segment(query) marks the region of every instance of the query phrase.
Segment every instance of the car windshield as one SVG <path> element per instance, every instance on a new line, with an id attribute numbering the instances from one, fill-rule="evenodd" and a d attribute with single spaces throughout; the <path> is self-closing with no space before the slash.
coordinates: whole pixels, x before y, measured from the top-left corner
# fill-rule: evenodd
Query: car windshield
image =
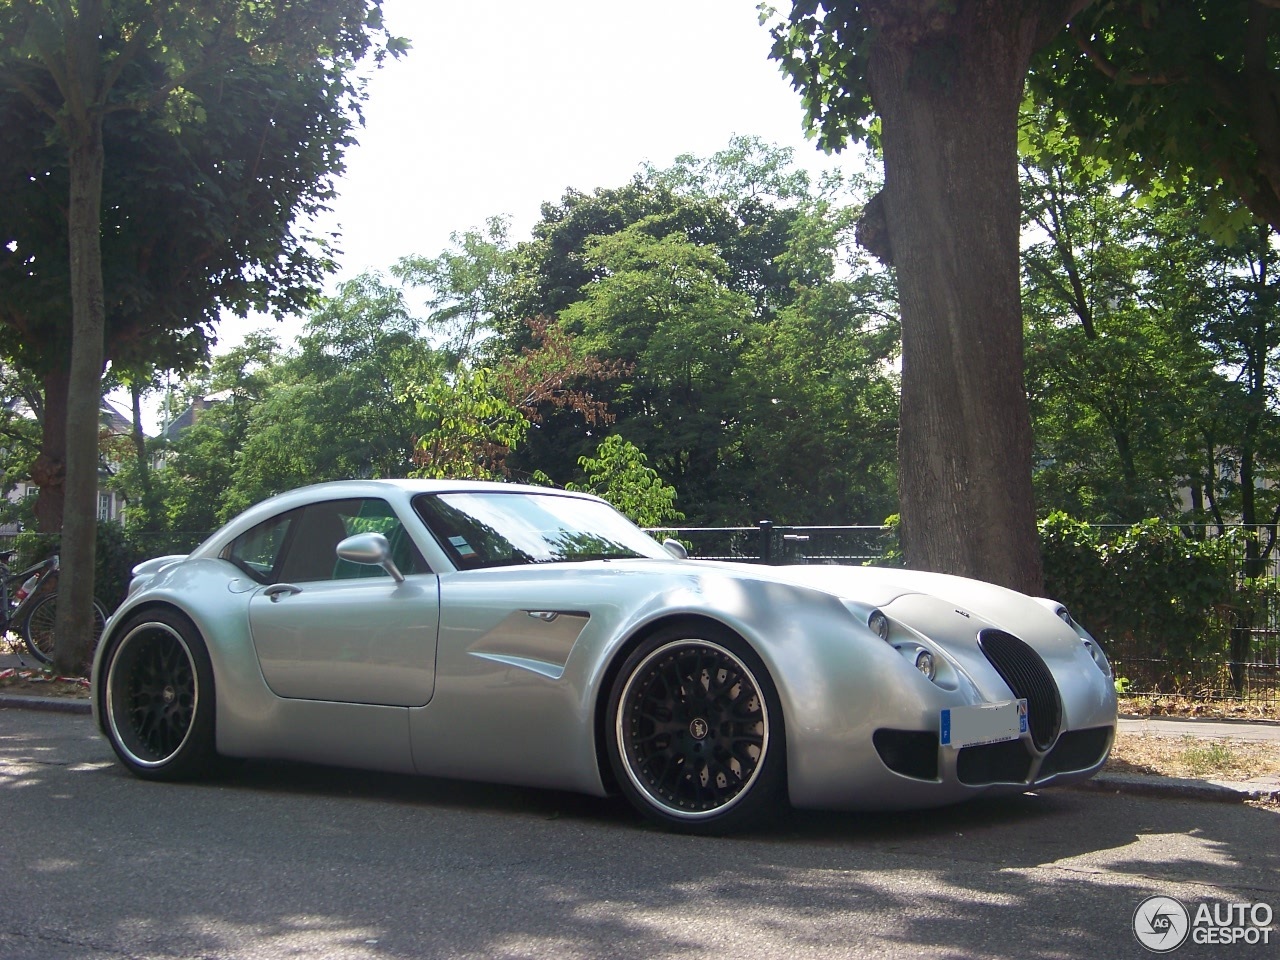
<path id="1" fill-rule="evenodd" d="M 624 559 L 645 557 L 670 559 L 664 548 L 608 505 L 597 501 L 571 496 L 517 492 L 459 492 L 420 496 L 415 502 L 416 510 L 459 569 L 556 562 Z"/>

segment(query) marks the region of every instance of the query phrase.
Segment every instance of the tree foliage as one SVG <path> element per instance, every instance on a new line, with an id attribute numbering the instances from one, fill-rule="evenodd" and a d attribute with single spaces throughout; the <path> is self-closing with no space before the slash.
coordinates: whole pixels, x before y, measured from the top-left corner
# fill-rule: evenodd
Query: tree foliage
<path id="1" fill-rule="evenodd" d="M 0 6 L 0 91 L 19 94 L 38 113 L 47 135 L 31 142 L 55 140 L 65 152 L 68 188 L 65 215 L 69 265 L 71 328 L 66 397 L 66 503 L 62 512 L 63 593 L 66 602 L 59 605 L 57 664 L 67 670 L 83 660 L 90 633 L 97 473 L 96 410 L 99 402 L 106 328 L 102 220 L 108 118 L 118 114 L 156 115 L 175 128 L 201 126 L 206 117 L 195 83 L 215 72 L 252 71 L 256 65 L 279 64 L 299 75 L 325 79 L 327 95 L 354 107 L 359 101 L 351 66 L 374 47 L 374 35 L 381 32 L 379 0 L 319 0 L 283 5 L 234 0 L 209 3 L 84 0 L 77 5 L 49 0 L 8 0 Z M 345 118 L 325 136 L 343 135 L 350 120 Z M 46 472 L 51 481 L 60 476 L 55 464 Z"/>
<path id="2" fill-rule="evenodd" d="M 401 290 L 368 273 L 343 284 L 312 313 L 294 350 L 270 369 L 271 385 L 255 408 L 239 455 L 225 509 L 230 514 L 272 494 L 309 483 L 357 477 L 394 477 L 407 475 L 411 459 L 413 419 L 400 399 L 406 388 L 440 366 L 434 350 L 419 336 L 418 323 L 408 312 Z"/>
<path id="3" fill-rule="evenodd" d="M 778 519 L 876 522 L 893 510 L 893 422 L 896 412 L 891 362 L 897 351 L 896 307 L 891 281 L 852 250 L 852 225 L 866 183 L 858 178 L 813 183 L 786 152 L 750 138 L 737 138 L 710 158 L 682 157 L 668 170 L 651 168 L 622 188 L 567 193 L 559 205 L 545 205 L 532 239 L 515 247 L 514 304 L 536 312 L 557 313 L 594 354 L 626 362 L 632 370 L 595 390 L 617 418 L 614 428 L 644 452 L 659 475 L 679 490 L 682 505 L 695 523 L 742 523 L 768 516 Z M 556 475 L 559 465 L 591 454 L 600 437 L 553 414 L 516 455 L 520 463 Z M 505 319 L 497 316 L 495 344 L 514 344 Z"/>
<path id="4" fill-rule="evenodd" d="M 1031 75 L 1031 89 L 1065 118 L 1090 152 L 1106 160 L 1121 177 L 1146 189 L 1169 194 L 1188 184 L 1219 188 L 1224 199 L 1210 208 L 1217 225 L 1238 227 L 1245 222 L 1232 208 L 1237 199 L 1256 216 L 1280 230 L 1280 79 L 1274 67 L 1280 38 L 1280 12 L 1267 0 L 1100 0 L 1085 7 L 1041 57 Z"/>
<path id="5" fill-rule="evenodd" d="M 641 527 L 655 527 L 674 524 L 685 519 L 685 514 L 675 508 L 676 489 L 663 482 L 655 470 L 648 466 L 645 454 L 618 434 L 612 434 L 601 442 L 594 455 L 580 458 L 579 465 L 587 476 L 583 484 L 566 483 L 566 489 L 579 490 L 600 496 Z"/>
<path id="6" fill-rule="evenodd" d="M 1075 140 L 1038 125 L 1044 114 L 1031 114 L 1025 129 L 1022 169 L 1024 219 L 1028 241 L 1023 248 L 1024 306 L 1027 323 L 1027 380 L 1036 434 L 1036 487 L 1041 504 L 1090 520 L 1113 522 L 1172 514 L 1175 492 L 1187 477 L 1187 450 L 1216 378 L 1212 357 L 1185 316 L 1185 303 L 1166 282 L 1169 237 L 1149 205 L 1135 203 L 1134 190 L 1117 188 L 1105 169 L 1080 157 Z"/>

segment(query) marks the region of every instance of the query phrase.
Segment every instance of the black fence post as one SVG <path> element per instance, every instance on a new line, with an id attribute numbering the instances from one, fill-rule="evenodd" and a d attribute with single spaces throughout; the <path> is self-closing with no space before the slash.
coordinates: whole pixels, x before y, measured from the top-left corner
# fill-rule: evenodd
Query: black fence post
<path id="1" fill-rule="evenodd" d="M 773 531 L 773 523 L 769 520 L 763 520 L 758 523 L 761 537 L 760 554 L 762 564 L 770 564 L 772 559 Z"/>

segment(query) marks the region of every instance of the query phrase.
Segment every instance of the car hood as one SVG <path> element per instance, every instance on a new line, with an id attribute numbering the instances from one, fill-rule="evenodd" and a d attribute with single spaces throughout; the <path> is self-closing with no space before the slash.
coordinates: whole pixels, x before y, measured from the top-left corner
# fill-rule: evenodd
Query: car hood
<path id="1" fill-rule="evenodd" d="M 787 583 L 822 591 L 841 599 L 878 606 L 887 605 L 899 597 L 921 594 L 931 596 L 964 608 L 987 609 L 1026 602 L 1031 599 L 1024 594 L 993 584 L 952 575 L 885 567 L 812 564 L 808 565 L 770 566 L 742 563 L 697 561 L 698 565 L 716 567 L 741 576 Z"/>
<path id="2" fill-rule="evenodd" d="M 710 563 L 736 575 L 784 583 L 826 593 L 865 612 L 874 607 L 882 608 L 890 617 L 944 643 L 975 648 L 978 631 L 992 626 L 1023 638 L 1043 653 L 1055 649 L 1065 653 L 1079 646 L 1080 635 L 1054 612 L 1061 606 L 1056 601 L 1032 597 L 998 585 L 952 575 L 884 567 L 860 567 L 833 565 L 768 566 L 733 563 Z"/>

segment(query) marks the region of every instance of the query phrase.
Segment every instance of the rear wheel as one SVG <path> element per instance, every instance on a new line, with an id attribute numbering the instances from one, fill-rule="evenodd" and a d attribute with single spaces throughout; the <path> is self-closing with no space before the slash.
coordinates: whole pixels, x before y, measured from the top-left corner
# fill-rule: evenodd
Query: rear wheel
<path id="1" fill-rule="evenodd" d="M 204 641 L 190 620 L 174 610 L 152 610 L 139 613 L 115 631 L 99 667 L 98 698 L 103 725 L 111 745 L 124 765 L 140 778 L 156 780 L 188 779 L 214 772 L 216 757 L 214 734 L 214 683 L 212 667 Z"/>
<path id="2" fill-rule="evenodd" d="M 22 634 L 24 641 L 32 656 L 42 663 L 52 663 L 54 655 L 54 642 L 58 605 L 58 593 L 51 593 L 37 601 L 28 614 L 22 625 Z M 93 639 L 87 654 L 90 659 L 101 637 L 107 615 L 102 605 L 94 598 L 93 603 Z"/>
<path id="3" fill-rule="evenodd" d="M 734 634 L 709 626 L 664 630 L 645 640 L 625 661 L 611 692 L 608 716 L 608 754 L 620 789 L 642 814 L 665 827 L 688 833 L 721 834 L 750 827 L 781 808 L 785 783 L 785 749 L 781 706 L 766 668 L 749 646 Z"/>

